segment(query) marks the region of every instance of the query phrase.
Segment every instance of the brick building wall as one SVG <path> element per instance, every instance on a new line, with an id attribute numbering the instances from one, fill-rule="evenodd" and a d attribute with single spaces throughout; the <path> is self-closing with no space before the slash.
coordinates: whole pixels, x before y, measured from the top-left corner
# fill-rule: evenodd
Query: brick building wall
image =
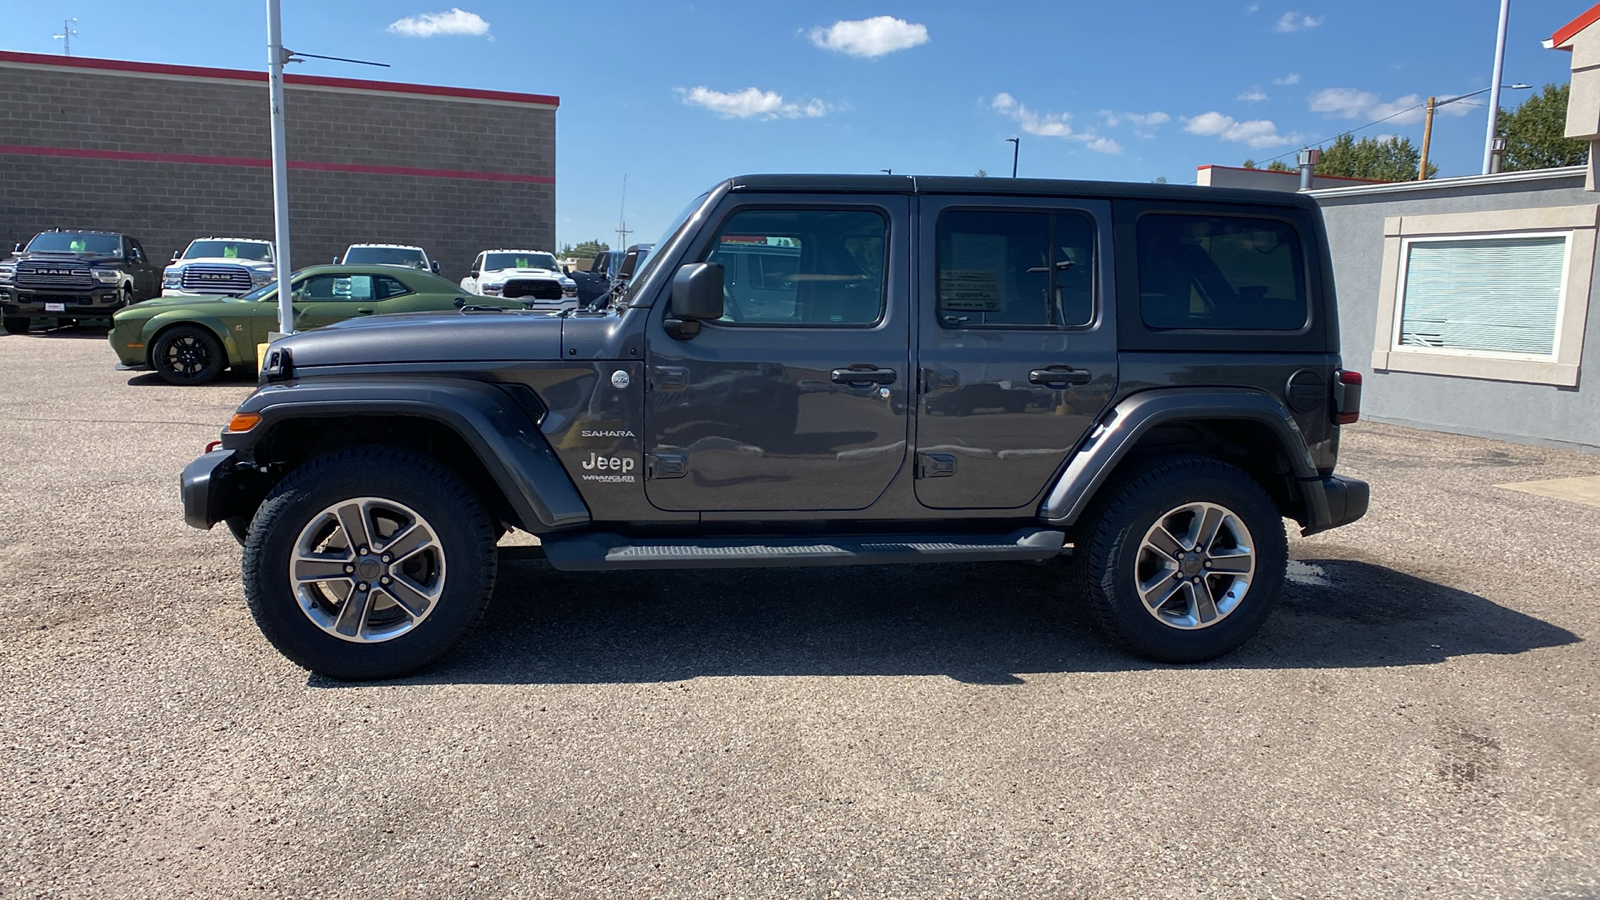
<path id="1" fill-rule="evenodd" d="M 273 238 L 268 91 L 264 73 L 0 52 L 0 238 L 4 248 L 50 226 L 131 233 L 159 261 L 195 237 L 210 235 Z M 328 262 L 352 242 L 422 245 L 452 279 L 461 278 L 476 252 L 497 246 L 555 249 L 555 115 L 559 100 L 555 97 L 289 75 L 286 90 L 292 263 L 297 267 Z"/>

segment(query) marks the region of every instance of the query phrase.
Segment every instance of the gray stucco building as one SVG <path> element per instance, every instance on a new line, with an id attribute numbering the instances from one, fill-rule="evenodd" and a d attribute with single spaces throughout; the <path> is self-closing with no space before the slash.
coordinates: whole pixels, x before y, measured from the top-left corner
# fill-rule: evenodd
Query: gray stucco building
<path id="1" fill-rule="evenodd" d="M 40 230 L 54 226 L 129 232 L 159 261 L 204 234 L 267 238 L 274 234 L 266 73 L 0 51 L 0 253 Z M 461 277 L 476 252 L 495 245 L 555 249 L 555 122 L 558 97 L 339 78 L 292 75 L 285 77 L 293 265 L 325 263 L 353 242 L 417 244 L 442 263 L 446 277 Z"/>

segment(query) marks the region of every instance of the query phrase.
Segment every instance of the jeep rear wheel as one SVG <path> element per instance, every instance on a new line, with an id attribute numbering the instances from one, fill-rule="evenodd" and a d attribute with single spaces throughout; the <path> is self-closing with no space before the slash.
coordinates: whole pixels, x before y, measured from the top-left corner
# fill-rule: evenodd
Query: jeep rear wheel
<path id="1" fill-rule="evenodd" d="M 1161 662 L 1199 662 L 1219 657 L 1239 647 L 1259 629 L 1279 596 L 1287 563 L 1287 545 L 1281 516 L 1261 486 L 1241 470 L 1207 457 L 1176 457 L 1143 466 L 1112 485 L 1085 517 L 1076 566 L 1097 627 L 1130 652 Z"/>
<path id="2" fill-rule="evenodd" d="M 428 665 L 449 650 L 481 616 L 493 585 L 497 561 L 492 526 L 467 486 L 456 475 L 425 456 L 394 448 L 366 447 L 332 452 L 307 463 L 280 483 L 262 503 L 248 529 L 242 560 L 246 601 L 264 635 L 287 659 L 323 675 L 350 680 L 396 677 Z"/>
<path id="3" fill-rule="evenodd" d="M 155 342 L 151 354 L 151 361 L 158 374 L 167 382 L 178 385 L 197 385 L 211 381 L 219 375 L 226 363 L 225 352 L 220 342 L 209 330 L 198 326 L 182 325 L 162 333 Z"/>
<path id="4" fill-rule="evenodd" d="M 6 333 L 14 335 L 26 334 L 30 330 L 31 320 L 27 317 L 3 317 L 3 328 Z"/>

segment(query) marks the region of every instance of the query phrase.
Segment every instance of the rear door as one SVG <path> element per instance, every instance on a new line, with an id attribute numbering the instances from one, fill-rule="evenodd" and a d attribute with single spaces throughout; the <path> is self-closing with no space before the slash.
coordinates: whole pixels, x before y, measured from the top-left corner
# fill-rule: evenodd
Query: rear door
<path id="1" fill-rule="evenodd" d="M 924 196 L 919 211 L 918 297 L 919 387 L 916 434 L 917 498 L 925 506 L 943 509 L 1001 509 L 1034 505 L 1113 395 L 1118 375 L 1110 257 L 1111 219 L 1109 203 L 1091 200 Z"/>
<path id="2" fill-rule="evenodd" d="M 801 202 L 784 195 L 742 195 L 726 203 L 688 259 L 721 264 L 725 269 L 724 315 L 685 340 L 674 339 L 662 325 L 669 304 L 664 296 L 654 306 L 648 331 L 646 446 L 651 455 L 646 492 L 651 504 L 666 510 L 857 510 L 872 506 L 900 470 L 907 456 L 908 404 L 914 379 L 910 363 L 909 197 L 893 195 L 859 195 Z M 792 263 L 785 277 L 750 281 L 748 259 L 754 246 L 773 249 Z"/>

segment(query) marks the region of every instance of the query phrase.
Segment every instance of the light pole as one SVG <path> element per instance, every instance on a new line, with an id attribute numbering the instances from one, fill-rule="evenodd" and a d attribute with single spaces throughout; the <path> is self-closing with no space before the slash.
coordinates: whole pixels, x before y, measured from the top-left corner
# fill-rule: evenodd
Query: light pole
<path id="1" fill-rule="evenodd" d="M 1510 0 L 1501 0 L 1498 23 L 1497 42 L 1494 60 L 1494 68 L 1491 84 L 1492 90 L 1490 99 L 1483 158 L 1482 175 L 1490 174 L 1494 140 L 1496 136 L 1499 99 L 1500 82 L 1503 75 L 1504 54 L 1506 41 Z"/>
<path id="2" fill-rule="evenodd" d="M 1499 91 L 1495 88 L 1484 88 L 1476 91 L 1438 101 L 1435 97 L 1429 97 L 1426 106 L 1424 135 L 1422 141 L 1418 175 L 1417 180 L 1426 180 L 1429 151 L 1431 139 L 1431 131 L 1435 111 L 1438 107 L 1494 90 L 1497 98 Z M 1509 89 L 1529 89 L 1531 85 L 1523 83 L 1498 86 Z"/>
<path id="3" fill-rule="evenodd" d="M 1017 178 L 1017 166 L 1020 141 L 1019 137 L 1006 138 L 1005 141 L 1013 143 L 1013 168 L 1011 177 Z"/>

